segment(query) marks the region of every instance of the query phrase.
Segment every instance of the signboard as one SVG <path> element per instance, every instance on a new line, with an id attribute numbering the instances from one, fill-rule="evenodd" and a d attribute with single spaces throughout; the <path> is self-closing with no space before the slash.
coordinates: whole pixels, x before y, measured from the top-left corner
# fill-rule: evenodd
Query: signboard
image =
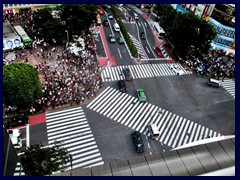
<path id="1" fill-rule="evenodd" d="M 198 4 L 196 8 L 195 15 L 199 17 L 202 17 L 203 11 L 204 13 L 205 6 L 201 5 L 203 4 Z"/>
<path id="2" fill-rule="evenodd" d="M 21 41 L 20 37 L 15 37 L 12 39 L 4 39 L 3 42 L 3 50 L 8 50 L 20 47 L 24 46 L 23 45 Z"/>

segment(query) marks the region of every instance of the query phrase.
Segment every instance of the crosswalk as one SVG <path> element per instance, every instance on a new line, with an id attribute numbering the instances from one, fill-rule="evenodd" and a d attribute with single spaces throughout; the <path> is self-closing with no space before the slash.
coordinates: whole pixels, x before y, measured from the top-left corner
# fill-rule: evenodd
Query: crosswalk
<path id="1" fill-rule="evenodd" d="M 60 146 L 66 148 L 68 152 L 72 155 L 72 168 L 82 168 L 94 166 L 104 164 L 103 160 L 100 153 L 84 113 L 82 107 L 75 107 L 57 111 L 53 111 L 46 114 L 46 120 L 48 139 L 48 143 L 51 144 L 58 142 Z M 70 162 L 66 169 L 70 170 Z"/>
<path id="2" fill-rule="evenodd" d="M 124 68 L 128 67 L 133 77 L 133 79 L 142 78 L 156 77 L 163 76 L 169 76 L 176 75 L 176 71 L 175 73 L 172 69 L 170 69 L 170 63 L 162 63 L 160 64 L 148 64 L 132 65 L 120 66 L 112 67 L 108 67 L 102 68 L 102 72 L 101 74 L 102 80 L 103 82 L 110 81 L 114 81 L 126 79 L 122 71 Z M 184 69 L 181 64 L 177 63 L 171 63 L 171 64 L 175 64 L 179 66 L 182 69 L 185 74 L 192 74 L 192 72 Z"/>
<path id="3" fill-rule="evenodd" d="M 232 79 L 227 79 L 229 80 L 225 80 L 221 82 L 221 84 L 223 87 L 224 88 L 235 98 L 235 81 Z"/>
<path id="4" fill-rule="evenodd" d="M 17 162 L 15 169 L 14 176 L 25 176 L 25 174 L 21 165 L 20 162 Z M 18 156 L 19 156 L 19 155 L 18 154 Z"/>
<path id="5" fill-rule="evenodd" d="M 137 39 L 129 33 L 128 33 L 130 37 L 130 38 L 133 42 L 134 46 L 137 48 L 138 52 L 139 56 L 140 54 L 141 59 L 148 59 L 148 58 L 144 52 L 144 49 L 143 51 L 142 47 Z"/>
<path id="6" fill-rule="evenodd" d="M 125 93 L 123 93 L 111 87 L 107 87 L 104 91 L 99 94 L 92 102 L 87 105 L 87 109 L 88 108 L 105 116 L 115 121 L 149 136 L 149 133 L 146 127 L 149 123 L 155 123 L 159 129 L 160 133 L 160 136 L 157 140 L 173 148 L 208 137 L 217 137 L 222 135 L 210 129 L 199 124 L 182 117 L 171 112 L 160 108 L 147 102 L 143 103 L 139 102 L 137 98 Z"/>

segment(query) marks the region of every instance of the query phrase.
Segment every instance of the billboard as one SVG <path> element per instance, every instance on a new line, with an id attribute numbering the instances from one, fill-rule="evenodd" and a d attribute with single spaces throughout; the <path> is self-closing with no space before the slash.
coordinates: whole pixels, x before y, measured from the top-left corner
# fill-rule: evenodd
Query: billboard
<path id="1" fill-rule="evenodd" d="M 15 48 L 22 47 L 23 45 L 21 41 L 20 37 L 15 37 L 11 39 L 3 39 L 3 50 L 10 50 Z"/>

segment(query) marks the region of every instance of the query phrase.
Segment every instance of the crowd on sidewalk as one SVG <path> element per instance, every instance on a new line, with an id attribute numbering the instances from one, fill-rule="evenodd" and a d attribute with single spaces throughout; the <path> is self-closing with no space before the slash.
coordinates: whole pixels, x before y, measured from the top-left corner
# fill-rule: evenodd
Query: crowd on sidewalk
<path id="1" fill-rule="evenodd" d="M 89 99 L 95 96 L 101 87 L 102 83 L 101 78 L 101 71 L 100 66 L 95 55 L 95 49 L 93 45 L 92 39 L 90 34 L 82 34 L 80 37 L 84 39 L 85 46 L 83 51 L 77 55 L 72 51 L 72 47 L 66 46 L 56 46 L 54 38 L 47 45 L 43 43 L 46 42 L 39 32 L 35 30 L 31 23 L 33 15 L 33 11 L 29 11 L 23 14 L 9 15 L 3 17 L 13 25 L 14 21 L 19 21 L 22 26 L 28 29 L 28 34 L 35 39 L 34 40 L 30 49 L 14 50 L 8 53 L 4 53 L 4 65 L 17 61 L 30 63 L 35 67 L 39 74 L 41 80 L 42 86 L 43 97 L 30 107 L 29 113 L 33 114 L 41 110 L 45 110 L 50 107 L 53 109 L 59 106 L 68 105 L 80 104 Z M 13 54 L 10 58 L 6 58 L 10 53 Z"/>
<path id="2" fill-rule="evenodd" d="M 206 75 L 210 77 L 210 78 L 219 79 L 231 78 L 235 78 L 235 55 L 231 54 L 229 54 L 226 56 L 224 51 L 214 50 L 212 50 L 210 54 L 207 56 L 201 57 L 192 55 L 192 54 L 186 56 L 185 59 L 182 59 L 181 62 L 184 66 L 189 68 L 197 73 L 201 75 Z"/>

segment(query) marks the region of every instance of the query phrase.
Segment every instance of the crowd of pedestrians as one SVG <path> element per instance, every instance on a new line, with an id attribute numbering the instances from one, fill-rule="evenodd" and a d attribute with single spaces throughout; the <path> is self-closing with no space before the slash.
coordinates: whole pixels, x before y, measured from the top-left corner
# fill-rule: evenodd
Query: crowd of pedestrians
<path id="1" fill-rule="evenodd" d="M 187 55 L 186 58 L 181 60 L 183 65 L 193 70 L 197 73 L 201 75 L 206 75 L 210 77 L 211 78 L 224 80 L 226 78 L 235 78 L 235 55 L 231 54 L 230 55 L 226 56 L 224 51 L 214 50 L 212 50 L 210 54 L 207 56 L 201 57 L 192 55 Z"/>
<path id="2" fill-rule="evenodd" d="M 73 105 L 74 104 L 81 104 L 87 99 L 94 97 L 101 87 L 102 82 L 101 79 L 101 70 L 96 58 L 95 57 L 91 48 L 86 48 L 82 54 L 78 56 L 73 53 L 67 48 L 63 48 L 63 55 L 56 54 L 56 56 L 53 63 L 45 61 L 36 65 L 35 66 L 40 75 L 43 75 L 44 79 L 42 83 L 42 87 L 43 97 L 37 101 L 36 106 L 37 110 L 50 107 L 53 108 L 67 104 Z"/>
<path id="3" fill-rule="evenodd" d="M 4 52 L 4 65 L 18 61 L 30 63 L 35 67 L 39 74 L 41 80 L 43 96 L 34 103 L 31 106 L 28 113 L 33 114 L 41 110 L 46 110 L 46 108 L 54 108 L 68 104 L 69 105 L 81 104 L 88 99 L 90 99 L 95 96 L 101 87 L 102 83 L 101 78 L 101 71 L 100 66 L 95 55 L 95 48 L 90 34 L 82 34 L 81 36 L 84 40 L 84 47 L 82 52 L 77 54 L 72 51 L 73 47 L 60 46 L 56 46 L 56 40 L 52 38 L 48 45 L 41 35 L 41 33 L 36 30 L 32 22 L 34 13 L 30 10 L 21 14 L 9 14 L 4 17 L 4 21 L 8 21 L 14 26 L 13 22 L 17 20 L 34 40 L 29 50 L 14 50 L 15 57 L 7 58 L 8 53 Z M 28 62 L 28 56 L 33 56 L 38 60 L 33 62 Z"/>

